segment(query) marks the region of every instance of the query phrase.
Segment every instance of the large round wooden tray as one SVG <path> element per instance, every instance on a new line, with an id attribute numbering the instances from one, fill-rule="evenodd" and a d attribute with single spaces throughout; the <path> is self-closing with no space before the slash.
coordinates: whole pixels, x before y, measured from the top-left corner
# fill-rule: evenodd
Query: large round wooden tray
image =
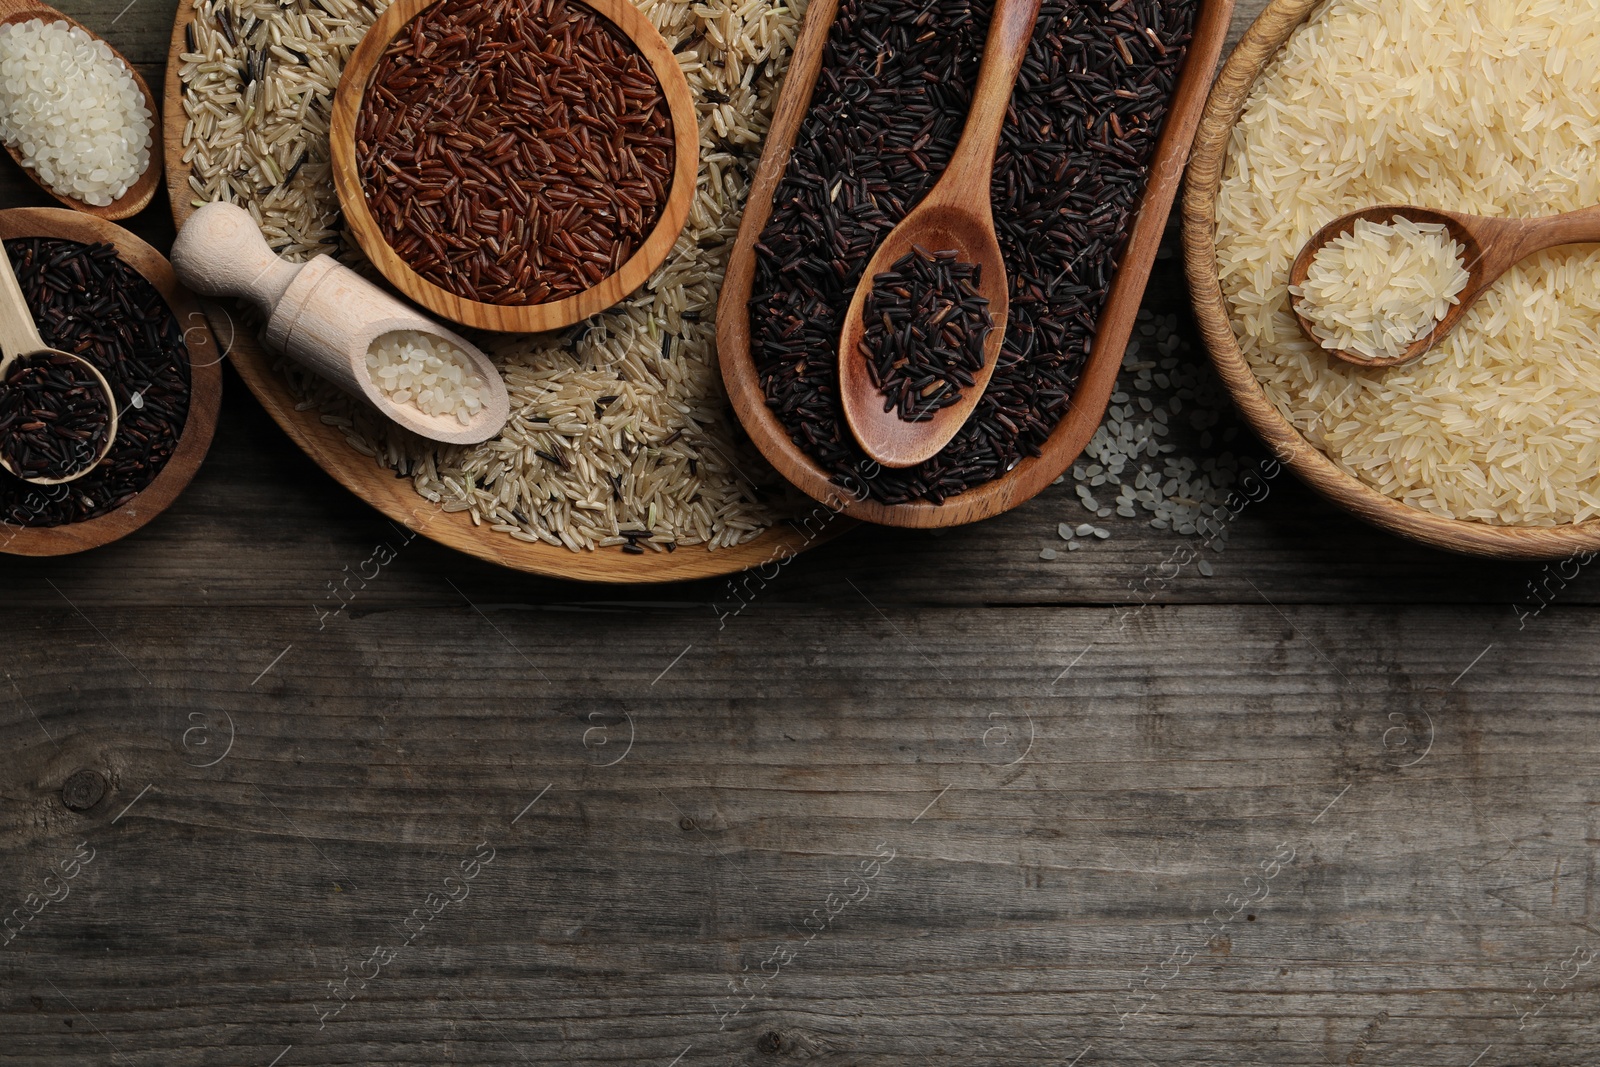
<path id="1" fill-rule="evenodd" d="M 1103 420 L 1185 166 L 1210 83 L 1228 31 L 1234 0 L 1200 0 L 1192 39 L 1149 170 L 1146 186 L 1097 324 L 1094 344 L 1072 397 L 1071 408 L 1045 442 L 1039 456 L 1024 459 L 1005 474 L 936 505 L 926 501 L 889 505 L 871 499 L 850 501 L 844 512 L 852 518 L 893 526 L 924 528 L 958 525 L 992 517 L 1026 502 L 1060 476 L 1082 452 Z M 757 240 L 772 214 L 773 201 L 810 102 L 840 0 L 811 0 L 749 196 L 718 307 L 718 340 L 723 376 L 739 419 L 769 462 L 794 484 L 819 501 L 828 501 L 839 493 L 829 474 L 794 441 L 768 405 L 750 352 L 750 316 L 747 308 L 754 282 Z"/>
<path id="2" fill-rule="evenodd" d="M 317 410 L 295 411 L 298 400 L 274 365 L 275 359 L 251 333 L 237 329 L 221 306 L 207 305 L 211 321 L 245 383 L 275 421 L 308 456 L 346 488 L 391 519 L 400 522 L 435 541 L 485 561 L 521 571 L 553 577 L 606 583 L 650 583 L 689 580 L 730 574 L 789 557 L 839 533 L 850 525 L 845 519 L 809 524 L 809 531 L 782 522 L 742 545 L 710 551 L 702 547 L 686 547 L 671 553 L 628 554 L 615 547 L 584 552 L 521 541 L 483 526 L 475 526 L 467 512 L 447 512 L 416 494 L 407 481 L 351 448 L 337 428 L 323 424 Z M 189 165 L 183 162 L 182 134 L 186 121 L 178 72 L 186 45 L 185 30 L 195 15 L 194 0 L 180 0 L 169 51 L 164 98 L 164 138 L 168 192 L 176 224 L 181 226 L 193 211 Z"/>
<path id="3" fill-rule="evenodd" d="M 221 394 L 221 354 L 195 298 L 180 285 L 168 261 L 155 249 L 126 229 L 89 214 L 63 208 L 20 208 L 0 211 L 0 238 L 53 237 L 89 244 L 103 242 L 113 244 L 120 259 L 150 282 L 165 300 L 183 331 L 190 364 L 190 398 L 184 426 L 172 456 L 152 482 L 125 505 L 98 518 L 54 527 L 21 527 L 5 525 L 0 536 L 0 552 L 26 556 L 56 556 L 87 550 L 115 541 L 144 526 L 169 507 L 189 484 L 209 449 L 218 419 Z"/>
<path id="4" fill-rule="evenodd" d="M 1216 203 L 1232 131 L 1261 72 L 1323 0 L 1272 0 L 1252 25 L 1221 71 L 1208 101 L 1192 155 L 1183 210 L 1186 265 L 1199 326 L 1217 370 L 1242 412 L 1279 458 L 1318 493 L 1367 522 L 1432 546 L 1477 556 L 1511 559 L 1561 559 L 1582 551 L 1600 549 L 1600 520 L 1550 527 L 1516 527 L 1442 518 L 1403 504 L 1379 492 L 1344 471 L 1305 438 L 1279 412 L 1266 395 L 1237 343 L 1215 262 Z"/>

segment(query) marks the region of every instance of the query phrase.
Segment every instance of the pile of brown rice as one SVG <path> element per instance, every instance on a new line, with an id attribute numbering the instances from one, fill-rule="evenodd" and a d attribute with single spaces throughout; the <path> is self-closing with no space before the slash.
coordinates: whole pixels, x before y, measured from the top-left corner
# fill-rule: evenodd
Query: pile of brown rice
<path id="1" fill-rule="evenodd" d="M 1480 300 L 1453 335 L 1419 362 L 1385 371 L 1344 365 L 1303 337 L 1288 307 L 1288 266 L 1315 230 L 1342 213 L 1378 204 L 1402 203 L 1489 215 L 1535 216 L 1600 204 L 1600 0 L 1330 0 L 1299 29 L 1258 81 L 1235 131 L 1218 203 L 1217 262 L 1239 343 L 1271 401 L 1296 428 L 1344 469 L 1389 497 L 1438 515 L 1501 524 L 1549 526 L 1600 516 L 1600 246 L 1571 246 L 1529 258 Z"/>
<path id="2" fill-rule="evenodd" d="M 674 49 L 694 93 L 701 122 L 700 174 L 691 216 L 668 261 L 634 296 L 563 335 L 483 336 L 476 339 L 502 369 L 511 397 L 512 416 L 501 436 L 467 449 L 434 445 L 404 433 L 296 366 L 282 367 L 303 403 L 343 430 L 352 447 L 411 478 L 419 495 L 518 539 L 582 549 L 619 545 L 631 551 L 698 545 L 714 548 L 746 542 L 783 516 L 781 481 L 745 442 L 723 392 L 714 348 L 716 299 L 752 172 L 803 13 L 804 0 L 640 0 L 639 6 Z M 183 139 L 195 202 L 223 199 L 248 208 L 275 249 L 294 261 L 326 253 L 359 265 L 359 250 L 343 229 L 328 160 L 328 122 L 334 90 L 346 58 L 385 5 L 385 0 L 199 0 L 180 74 L 188 120 Z"/>

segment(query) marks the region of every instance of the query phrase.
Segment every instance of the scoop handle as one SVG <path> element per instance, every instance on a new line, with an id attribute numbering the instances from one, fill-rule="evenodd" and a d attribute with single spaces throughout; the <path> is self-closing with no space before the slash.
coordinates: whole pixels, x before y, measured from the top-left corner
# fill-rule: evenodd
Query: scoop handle
<path id="1" fill-rule="evenodd" d="M 8 256 L 0 246 L 0 357 L 0 365 L 22 355 L 38 351 L 46 347 L 39 333 Z"/>
<path id="2" fill-rule="evenodd" d="M 195 210 L 174 241 L 171 260 L 180 279 L 191 290 L 210 297 L 241 296 L 253 301 L 265 316 L 269 318 L 303 266 L 282 261 L 267 245 L 254 219 L 242 208 L 223 202 L 211 202 Z"/>

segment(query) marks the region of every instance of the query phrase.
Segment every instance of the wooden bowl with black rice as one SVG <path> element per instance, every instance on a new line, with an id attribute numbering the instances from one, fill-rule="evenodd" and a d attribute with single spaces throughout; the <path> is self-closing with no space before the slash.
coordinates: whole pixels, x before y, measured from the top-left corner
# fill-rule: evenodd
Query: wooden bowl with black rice
<path id="1" fill-rule="evenodd" d="M 195 299 L 177 281 L 167 260 L 157 250 L 119 226 L 84 213 L 54 207 L 0 210 L 0 235 L 45 343 L 88 360 L 106 377 L 118 404 L 118 434 L 106 458 L 84 477 L 56 486 L 32 485 L 0 471 L 0 552 L 28 556 L 63 555 L 105 545 L 137 530 L 168 508 L 189 483 L 209 449 L 220 409 L 222 354 Z"/>
<path id="2" fill-rule="evenodd" d="M 898 527 L 943 527 L 985 519 L 1021 504 L 1052 483 L 1080 454 L 1103 419 L 1227 31 L 1233 0 L 1133 0 L 1108 6 L 1045 0 L 1011 105 L 991 187 L 995 220 L 1011 286 L 1006 339 L 993 376 L 968 423 L 936 457 L 910 468 L 878 468 L 858 446 L 845 423 L 839 398 L 837 347 L 843 312 L 877 243 L 933 185 L 959 137 L 988 25 L 988 2 L 936 0 L 911 17 L 894 0 L 812 0 L 743 216 L 718 308 L 718 359 L 735 411 L 763 455 L 802 491 L 854 518 Z"/>

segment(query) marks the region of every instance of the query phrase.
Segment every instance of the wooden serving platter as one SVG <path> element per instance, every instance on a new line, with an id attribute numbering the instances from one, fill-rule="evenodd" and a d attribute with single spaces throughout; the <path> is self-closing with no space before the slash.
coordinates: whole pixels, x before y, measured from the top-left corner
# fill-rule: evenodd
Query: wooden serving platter
<path id="1" fill-rule="evenodd" d="M 1154 155 L 1133 228 L 1116 269 L 1091 352 L 1080 376 L 1070 409 L 1046 441 L 1039 456 L 1025 459 L 1004 475 L 936 505 L 923 501 L 890 506 L 873 500 L 850 501 L 844 512 L 850 517 L 886 525 L 921 528 L 953 526 L 989 518 L 1024 503 L 1053 482 L 1080 455 L 1102 421 L 1184 170 L 1213 74 L 1227 35 L 1235 0 L 1202 0 L 1182 72 Z M 749 305 L 757 263 L 754 247 L 772 213 L 772 201 L 783 175 L 820 71 L 827 38 L 838 11 L 839 0 L 811 0 L 751 190 L 718 305 L 718 342 L 721 369 L 736 413 L 765 458 L 791 482 L 818 501 L 831 500 L 839 491 L 827 472 L 791 440 L 787 430 L 768 407 L 751 354 Z"/>
<path id="2" fill-rule="evenodd" d="M 1183 209 L 1186 269 L 1200 331 L 1219 374 L 1241 411 L 1275 454 L 1306 484 L 1336 505 L 1381 528 L 1436 547 L 1476 556 L 1505 559 L 1564 559 L 1576 553 L 1600 549 L 1600 519 L 1559 526 L 1505 526 L 1439 517 L 1389 498 L 1341 469 L 1324 453 L 1304 438 L 1282 415 L 1266 395 L 1237 342 L 1216 264 L 1216 205 L 1233 129 L 1258 78 L 1280 49 L 1321 4 L 1323 0 L 1272 0 L 1250 27 L 1220 73 L 1205 109 L 1193 153 Z"/>
<path id="3" fill-rule="evenodd" d="M 104 207 L 91 205 L 57 193 L 37 180 L 33 172 L 23 167 L 28 176 L 41 190 L 69 208 L 107 221 L 119 221 L 136 215 L 151 203 L 161 182 L 163 163 L 161 146 L 155 143 L 151 148 L 150 164 L 136 182 L 119 198 Z M 25 22 L 36 18 L 48 23 L 60 21 L 84 31 L 92 38 L 112 46 L 92 30 L 56 9 L 25 0 L 0 0 L 0 25 Z M 159 132 L 162 113 L 156 98 L 137 68 L 112 47 L 113 52 L 129 71 L 143 96 Z M 6 151 L 22 167 L 20 155 L 8 146 Z"/>
<path id="4" fill-rule="evenodd" d="M 849 528 L 849 521 L 811 522 L 798 526 L 782 521 L 745 544 L 710 551 L 697 546 L 666 553 L 627 554 L 618 547 L 582 552 L 522 541 L 474 523 L 467 512 L 447 512 L 416 494 L 407 481 L 350 447 L 339 430 L 322 422 L 316 410 L 296 411 L 297 398 L 274 367 L 275 359 L 252 333 L 235 330 L 232 318 L 218 305 L 205 306 L 218 333 L 228 337 L 227 354 L 248 387 L 287 435 L 316 463 L 344 487 L 388 517 L 437 542 L 487 562 L 538 575 L 584 581 L 626 584 L 682 581 L 727 575 L 786 559 Z M 186 46 L 186 29 L 195 16 L 194 0 L 180 0 L 169 49 L 165 87 L 164 140 L 168 191 L 176 224 L 180 227 L 193 212 L 189 165 L 183 162 L 182 136 L 186 121 L 178 72 Z"/>
<path id="5" fill-rule="evenodd" d="M 0 211 L 0 240 L 33 237 L 53 237 L 85 243 L 112 243 L 121 259 L 154 285 L 180 323 L 189 358 L 191 387 L 189 405 L 182 433 L 171 457 L 152 483 L 121 508 L 95 519 L 53 527 L 21 527 L 4 524 L 0 552 L 25 556 L 53 556 L 79 552 L 115 541 L 146 525 L 173 503 L 191 481 L 209 449 L 219 415 L 222 385 L 221 362 L 223 356 L 196 299 L 180 285 L 168 261 L 155 249 L 122 227 L 79 211 L 56 208 L 19 208 Z"/>

